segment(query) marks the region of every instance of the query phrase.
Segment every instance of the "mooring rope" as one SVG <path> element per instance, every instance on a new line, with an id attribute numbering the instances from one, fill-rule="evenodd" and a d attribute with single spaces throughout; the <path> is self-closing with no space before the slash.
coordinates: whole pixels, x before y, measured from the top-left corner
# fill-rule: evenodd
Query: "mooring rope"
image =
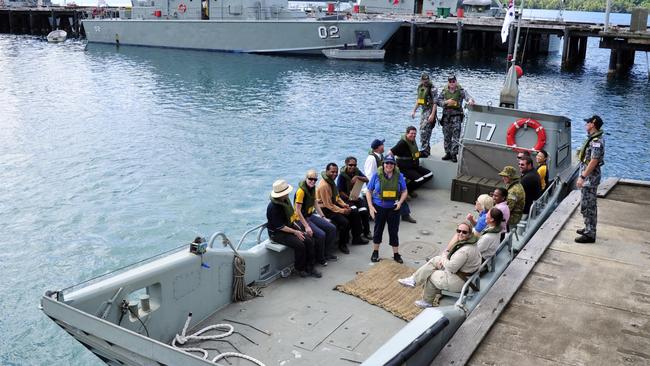
<path id="1" fill-rule="evenodd" d="M 201 353 L 203 354 L 202 358 L 207 360 L 209 354 L 207 350 L 199 347 L 189 347 L 185 348 L 178 346 L 194 341 L 216 340 L 230 336 L 234 331 L 234 327 L 229 324 L 217 324 L 208 326 L 190 335 L 186 335 L 187 330 L 191 321 L 192 313 L 189 313 L 188 317 L 180 334 L 177 334 L 172 341 L 171 345 L 175 348 L 187 353 Z M 218 355 L 211 360 L 211 362 L 215 363 L 219 360 L 226 357 L 235 357 L 248 360 L 260 366 L 265 366 L 262 362 L 250 356 L 235 352 L 226 352 Z M 224 333 L 213 335 L 202 336 L 201 334 L 214 329 L 225 331 Z"/>
<path id="2" fill-rule="evenodd" d="M 255 297 L 262 296 L 261 289 L 256 287 L 246 286 L 244 281 L 245 269 L 245 262 L 244 258 L 236 254 L 235 254 L 234 258 L 233 269 L 233 285 L 232 300 L 233 302 L 244 301 L 251 297 Z"/>

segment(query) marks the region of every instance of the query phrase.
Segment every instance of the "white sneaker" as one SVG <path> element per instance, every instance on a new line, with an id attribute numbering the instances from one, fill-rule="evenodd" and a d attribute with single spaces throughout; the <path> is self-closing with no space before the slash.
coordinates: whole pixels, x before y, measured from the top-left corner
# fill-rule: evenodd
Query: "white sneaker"
<path id="1" fill-rule="evenodd" d="M 415 279 L 412 277 L 406 277 L 408 278 L 398 279 L 398 281 L 399 283 L 406 287 L 413 288 L 416 286 Z"/>
<path id="2" fill-rule="evenodd" d="M 425 302 L 427 301 L 421 300 L 416 300 L 415 303 L 416 306 L 420 308 L 428 308 L 433 306 L 432 304 Z"/>

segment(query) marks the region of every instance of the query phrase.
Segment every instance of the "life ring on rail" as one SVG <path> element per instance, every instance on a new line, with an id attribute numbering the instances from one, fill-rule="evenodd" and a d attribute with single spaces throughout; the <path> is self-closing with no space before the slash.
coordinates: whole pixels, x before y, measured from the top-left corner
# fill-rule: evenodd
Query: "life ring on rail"
<path id="1" fill-rule="evenodd" d="M 519 152 L 525 149 L 518 149 L 516 142 L 516 134 L 519 129 L 525 126 L 533 128 L 537 135 L 537 144 L 531 149 L 538 151 L 542 149 L 545 145 L 546 141 L 546 133 L 544 127 L 537 121 L 533 119 L 527 118 L 523 118 L 516 121 L 508 128 L 506 138 L 506 145 L 513 147 L 513 150 Z"/>
<path id="2" fill-rule="evenodd" d="M 185 13 L 187 9 L 187 7 L 184 3 L 180 3 L 178 6 L 178 9 L 179 13 Z"/>

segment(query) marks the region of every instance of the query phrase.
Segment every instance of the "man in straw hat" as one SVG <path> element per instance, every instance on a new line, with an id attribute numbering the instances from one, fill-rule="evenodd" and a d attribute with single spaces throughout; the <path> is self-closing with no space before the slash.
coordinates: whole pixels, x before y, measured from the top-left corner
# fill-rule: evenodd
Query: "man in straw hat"
<path id="1" fill-rule="evenodd" d="M 505 166 L 499 174 L 502 178 L 508 192 L 507 200 L 507 204 L 510 211 L 510 217 L 508 221 L 508 225 L 510 229 L 514 229 L 521 219 L 525 205 L 525 192 L 521 184 L 519 175 L 516 169 L 511 166 Z"/>
<path id="2" fill-rule="evenodd" d="M 311 277 L 321 278 L 321 273 L 314 268 L 315 258 L 315 253 L 319 250 L 311 236 L 309 236 L 299 222 L 299 218 L 292 205 L 288 195 L 293 191 L 293 187 L 284 180 L 278 180 L 273 183 L 273 189 L 270 195 L 270 201 L 267 207 L 267 229 L 271 240 L 280 244 L 286 245 L 294 250 L 294 268 L 301 277 L 313 276 Z"/>

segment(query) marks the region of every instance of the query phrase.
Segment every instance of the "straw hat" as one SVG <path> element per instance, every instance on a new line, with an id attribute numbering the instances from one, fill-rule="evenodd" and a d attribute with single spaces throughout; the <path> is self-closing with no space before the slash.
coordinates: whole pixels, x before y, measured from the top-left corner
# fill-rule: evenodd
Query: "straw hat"
<path id="1" fill-rule="evenodd" d="M 293 189 L 294 188 L 290 185 L 284 180 L 276 180 L 273 184 L 273 189 L 271 193 L 271 197 L 276 198 L 282 197 L 289 194 Z"/>

